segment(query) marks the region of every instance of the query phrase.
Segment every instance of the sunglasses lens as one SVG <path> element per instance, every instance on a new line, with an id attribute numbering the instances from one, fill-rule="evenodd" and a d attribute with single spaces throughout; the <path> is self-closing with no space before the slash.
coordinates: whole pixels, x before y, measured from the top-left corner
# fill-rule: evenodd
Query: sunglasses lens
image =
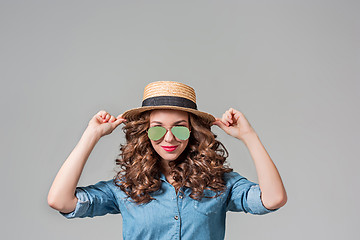
<path id="1" fill-rule="evenodd" d="M 185 140 L 189 138 L 190 134 L 190 132 L 188 128 L 183 126 L 174 126 L 171 130 L 171 131 L 175 136 L 181 140 Z"/>
<path id="2" fill-rule="evenodd" d="M 159 126 L 154 126 L 156 127 L 152 127 L 148 129 L 148 137 L 152 140 L 156 141 L 160 139 L 165 135 L 166 131 L 167 130 L 163 127 Z"/>

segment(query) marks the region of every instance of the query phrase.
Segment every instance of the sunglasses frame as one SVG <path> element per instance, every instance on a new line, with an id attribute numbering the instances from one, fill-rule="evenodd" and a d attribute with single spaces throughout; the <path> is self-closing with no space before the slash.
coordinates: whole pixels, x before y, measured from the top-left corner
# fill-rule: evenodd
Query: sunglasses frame
<path id="1" fill-rule="evenodd" d="M 174 137 L 178 138 L 179 139 L 172 131 L 171 130 L 174 127 L 184 127 L 188 129 L 190 134 L 192 133 L 191 132 L 190 128 L 186 127 L 188 126 L 172 126 L 170 129 L 171 133 L 175 136 Z M 161 127 L 165 129 L 166 131 L 164 135 L 160 138 L 157 140 L 156 140 L 150 139 L 154 141 L 159 141 L 161 139 L 166 135 L 169 130 L 169 129 L 166 128 L 162 126 L 152 126 L 155 127 Z M 148 136 L 148 130 L 153 127 L 149 127 L 146 131 Z M 190 136 L 189 134 L 189 138 L 188 138 L 184 140 L 180 140 L 182 139 L 179 140 L 184 141 L 190 138 Z"/>

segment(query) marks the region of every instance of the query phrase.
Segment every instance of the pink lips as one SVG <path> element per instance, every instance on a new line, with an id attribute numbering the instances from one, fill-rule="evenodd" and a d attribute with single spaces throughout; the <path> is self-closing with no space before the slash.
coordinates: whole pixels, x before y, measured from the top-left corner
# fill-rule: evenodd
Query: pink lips
<path id="1" fill-rule="evenodd" d="M 169 152 L 173 151 L 178 147 L 176 146 L 169 147 L 163 146 L 162 147 L 164 150 Z"/>

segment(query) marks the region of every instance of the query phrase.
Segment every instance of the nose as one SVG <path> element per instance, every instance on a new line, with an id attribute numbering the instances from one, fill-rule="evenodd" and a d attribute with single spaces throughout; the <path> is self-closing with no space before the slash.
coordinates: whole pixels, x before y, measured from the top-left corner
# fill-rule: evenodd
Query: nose
<path id="1" fill-rule="evenodd" d="M 165 135 L 164 140 L 167 142 L 172 142 L 175 138 L 175 137 L 171 131 L 170 129 L 168 130 L 167 131 Z"/>

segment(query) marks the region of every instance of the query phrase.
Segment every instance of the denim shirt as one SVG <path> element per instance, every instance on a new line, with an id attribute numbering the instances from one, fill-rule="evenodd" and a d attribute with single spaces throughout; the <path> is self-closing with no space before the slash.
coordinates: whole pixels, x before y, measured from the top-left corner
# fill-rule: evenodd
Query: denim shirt
<path id="1" fill-rule="evenodd" d="M 223 240 L 225 235 L 226 211 L 241 212 L 260 215 L 276 211 L 279 209 L 270 210 L 264 207 L 260 197 L 261 191 L 258 184 L 250 181 L 240 175 L 236 172 L 224 173 L 227 189 L 223 194 L 216 198 L 202 198 L 201 202 L 188 197 L 192 190 L 186 187 L 182 188 L 184 194 L 179 191 L 176 193 L 175 188 L 168 182 L 163 174 L 161 174 L 161 188 L 150 195 L 157 199 L 146 204 L 138 205 L 125 198 L 128 197 L 121 189 L 114 184 L 112 179 L 107 181 L 101 181 L 95 184 L 84 187 L 77 187 L 75 193 L 78 200 L 75 210 L 69 213 L 58 212 L 67 218 L 79 218 L 100 216 L 108 214 L 121 214 L 123 222 L 123 240 L 136 239 L 140 240 L 154 239 L 211 240 Z M 213 196 L 216 194 L 212 191 L 207 189 L 203 191 L 206 196 Z"/>

